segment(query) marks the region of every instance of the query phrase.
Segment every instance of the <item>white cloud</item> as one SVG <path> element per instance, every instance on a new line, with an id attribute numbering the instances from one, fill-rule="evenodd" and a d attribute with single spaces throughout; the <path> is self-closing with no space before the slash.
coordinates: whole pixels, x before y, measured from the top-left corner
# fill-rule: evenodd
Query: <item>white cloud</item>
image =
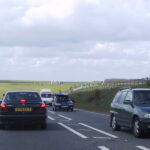
<path id="1" fill-rule="evenodd" d="M 150 61 L 150 36 L 149 32 L 150 28 L 150 9 L 149 11 L 150 1 L 144 0 L 113 0 L 49 0 L 0 0 L 0 26 L 1 30 L 0 39 L 0 55 L 1 79 L 16 79 L 59 80 L 101 80 L 110 77 L 130 78 L 137 77 L 144 77 L 150 75 L 149 67 Z"/>
<path id="2" fill-rule="evenodd" d="M 37 1 L 33 0 L 32 2 L 31 0 L 31 3 L 36 2 L 42 4 L 38 6 L 34 6 L 30 8 L 30 9 L 26 11 L 26 15 L 25 17 L 30 19 L 34 18 L 38 19 L 39 18 L 45 18 L 50 17 L 63 18 L 67 17 L 72 14 L 76 4 L 79 1 L 77 0 L 49 0 Z M 29 3 L 30 5 L 30 0 Z"/>

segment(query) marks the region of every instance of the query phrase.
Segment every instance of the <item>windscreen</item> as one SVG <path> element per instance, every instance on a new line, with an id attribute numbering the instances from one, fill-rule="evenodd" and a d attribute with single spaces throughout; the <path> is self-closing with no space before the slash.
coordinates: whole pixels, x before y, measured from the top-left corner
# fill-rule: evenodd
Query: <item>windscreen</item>
<path id="1" fill-rule="evenodd" d="M 41 99 L 39 95 L 37 94 L 39 93 L 33 92 L 11 92 L 13 93 L 8 93 L 5 98 L 5 102 L 16 103 L 16 102 L 20 102 L 21 99 L 24 99 L 28 101 L 26 102 L 41 102 Z"/>
<path id="2" fill-rule="evenodd" d="M 150 103 L 150 91 L 136 91 L 134 94 L 134 99 L 135 103 L 139 104 L 143 104 Z"/>
<path id="3" fill-rule="evenodd" d="M 65 95 L 59 95 L 61 96 L 57 96 L 57 102 L 64 102 L 69 101 L 69 96 Z"/>
<path id="4" fill-rule="evenodd" d="M 44 98 L 52 98 L 52 94 L 41 94 L 41 97 Z"/>

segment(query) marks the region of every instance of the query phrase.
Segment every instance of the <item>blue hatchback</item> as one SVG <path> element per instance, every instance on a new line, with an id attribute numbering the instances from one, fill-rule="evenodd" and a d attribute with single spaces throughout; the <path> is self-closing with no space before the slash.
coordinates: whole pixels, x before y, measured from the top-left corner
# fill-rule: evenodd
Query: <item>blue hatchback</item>
<path id="1" fill-rule="evenodd" d="M 64 93 L 56 93 L 54 97 L 54 99 L 52 103 L 53 110 L 55 111 L 59 110 L 64 109 L 68 111 L 70 110 L 71 111 L 75 110 L 74 109 L 74 104 L 70 98 L 68 94 Z"/>

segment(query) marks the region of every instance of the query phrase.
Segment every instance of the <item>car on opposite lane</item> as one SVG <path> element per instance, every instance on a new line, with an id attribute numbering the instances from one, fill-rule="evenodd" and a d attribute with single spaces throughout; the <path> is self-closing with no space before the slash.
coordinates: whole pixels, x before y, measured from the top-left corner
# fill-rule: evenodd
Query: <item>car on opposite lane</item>
<path id="1" fill-rule="evenodd" d="M 20 91 L 9 91 L 11 92 L 7 92 L 4 97 L 0 106 L 0 124 L 1 128 L 5 127 L 6 126 L 16 124 L 20 124 L 22 125 L 27 124 L 31 125 L 32 124 L 41 126 L 41 128 L 45 129 L 47 126 L 47 113 L 46 106 L 42 101 L 40 95 L 39 96 L 38 92 Z"/>
<path id="2" fill-rule="evenodd" d="M 150 89 L 146 89 L 134 88 L 135 89 L 130 88 L 128 89 L 124 89 L 119 91 L 114 98 L 111 104 L 110 117 L 110 124 L 114 131 L 115 130 L 119 130 L 121 126 L 122 127 L 128 127 L 128 128 L 132 129 L 133 133 L 135 137 L 141 137 L 148 131 L 150 131 Z"/>

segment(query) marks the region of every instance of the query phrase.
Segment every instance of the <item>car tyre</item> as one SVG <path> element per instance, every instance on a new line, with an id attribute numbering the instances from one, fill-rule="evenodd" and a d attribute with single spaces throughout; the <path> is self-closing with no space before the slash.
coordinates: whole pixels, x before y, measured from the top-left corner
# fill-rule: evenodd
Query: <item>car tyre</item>
<path id="1" fill-rule="evenodd" d="M 47 128 L 47 124 L 45 123 L 43 124 L 41 124 L 41 129 L 46 129 Z"/>
<path id="2" fill-rule="evenodd" d="M 0 129 L 4 129 L 4 125 L 2 124 L 0 124 Z"/>
<path id="3" fill-rule="evenodd" d="M 143 136 L 144 132 L 143 132 L 139 118 L 135 118 L 133 122 L 133 133 L 136 138 L 139 138 Z"/>
<path id="4" fill-rule="evenodd" d="M 114 131 L 119 131 L 120 130 L 120 126 L 118 124 L 116 120 L 116 118 L 117 117 L 113 116 L 111 118 L 111 126 Z"/>

